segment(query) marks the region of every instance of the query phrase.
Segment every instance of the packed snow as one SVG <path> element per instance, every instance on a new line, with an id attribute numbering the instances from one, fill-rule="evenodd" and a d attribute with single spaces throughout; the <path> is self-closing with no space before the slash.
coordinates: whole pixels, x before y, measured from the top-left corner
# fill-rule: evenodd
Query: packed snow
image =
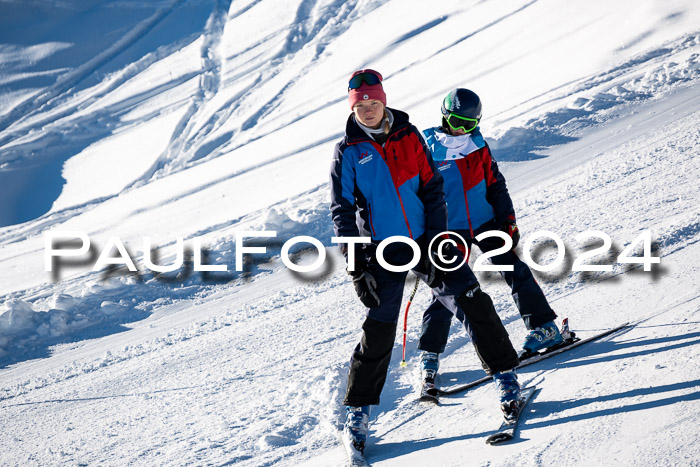
<path id="1" fill-rule="evenodd" d="M 562 259 L 555 269 L 535 273 L 554 310 L 583 338 L 629 321 L 629 329 L 520 370 L 520 383 L 539 387 L 513 442 L 491 447 L 483 442 L 500 424 L 494 385 L 485 384 L 430 407 L 417 404 L 419 319 L 431 296 L 422 284 L 408 314 L 407 368 L 399 367 L 402 345 L 399 331 L 381 405 L 372 408 L 367 458 L 371 465 L 700 465 L 700 357 L 700 189 L 700 6 L 690 0 L 557 2 L 550 0 L 479 0 L 424 3 L 413 0 L 273 0 L 45 1 L 0 0 L 0 369 L 0 465 L 344 465 L 346 458 L 337 436 L 350 354 L 358 341 L 364 313 L 332 238 L 327 175 L 334 144 L 342 137 L 347 114 L 346 81 L 353 70 L 370 66 L 382 72 L 389 106 L 405 110 L 420 129 L 439 124 L 439 101 L 455 86 L 478 92 L 485 106 L 481 128 L 507 180 L 523 237 L 517 250 L 542 267 Z M 448 387 L 484 376 L 465 331 L 454 322 L 437 384 Z M 477 273 L 517 348 L 527 334 L 504 281 L 493 271 Z M 279 258 L 286 241 L 301 236 L 314 237 L 325 247 L 323 265 L 309 273 L 295 272 Z M 46 257 L 52 234 L 82 232 L 89 241 L 80 257 Z M 312 264 L 319 256 L 306 242 L 289 249 L 294 264 Z M 245 248 L 266 247 L 266 252 L 241 255 L 241 233 L 246 231 Z M 75 236 L 61 247 L 75 250 L 84 242 Z M 559 250 L 546 232 L 563 240 Z M 266 230 L 276 237 L 252 237 Z"/>

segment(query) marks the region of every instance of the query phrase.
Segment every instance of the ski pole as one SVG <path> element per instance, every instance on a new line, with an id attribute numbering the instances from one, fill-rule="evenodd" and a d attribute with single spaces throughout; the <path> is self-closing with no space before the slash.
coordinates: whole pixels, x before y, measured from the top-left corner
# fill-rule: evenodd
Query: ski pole
<path id="1" fill-rule="evenodd" d="M 411 293 L 409 297 L 405 311 L 404 319 L 403 332 L 403 341 L 402 360 L 400 364 L 401 367 L 406 367 L 407 365 L 405 358 L 406 350 L 407 323 L 407 317 L 409 308 L 413 299 L 414 299 L 419 283 L 419 279 L 417 276 L 416 279 L 415 284 Z"/>

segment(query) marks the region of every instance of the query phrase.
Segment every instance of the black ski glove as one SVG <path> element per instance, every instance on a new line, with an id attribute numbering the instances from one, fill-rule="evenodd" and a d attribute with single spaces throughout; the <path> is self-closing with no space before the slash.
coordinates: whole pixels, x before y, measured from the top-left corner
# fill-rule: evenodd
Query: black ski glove
<path id="1" fill-rule="evenodd" d="M 438 286 L 441 281 L 443 277 L 443 272 L 436 268 L 434 264 L 430 260 L 427 254 L 423 261 L 423 268 L 427 277 L 425 281 L 427 285 L 431 288 Z"/>
<path id="2" fill-rule="evenodd" d="M 366 270 L 361 271 L 357 270 L 351 273 L 351 274 L 356 292 L 362 303 L 368 308 L 377 308 L 380 304 L 380 300 L 377 291 L 377 283 L 373 276 Z"/>
<path id="3" fill-rule="evenodd" d="M 516 247 L 519 241 L 520 237 L 519 230 L 514 220 L 509 220 L 502 224 L 500 231 L 501 230 L 510 236 L 512 240 L 512 250 Z"/>
<path id="4" fill-rule="evenodd" d="M 443 280 L 447 271 L 454 269 L 457 264 L 461 261 L 462 256 L 458 249 L 450 243 L 445 243 L 442 247 L 442 255 L 446 260 L 450 260 L 456 257 L 456 260 L 452 262 L 443 261 L 438 253 L 438 246 L 440 242 L 436 240 L 433 244 L 433 247 L 423 260 L 424 268 L 428 277 L 426 280 L 427 285 L 432 288 L 438 286 Z"/>
<path id="5" fill-rule="evenodd" d="M 380 304 L 380 300 L 377 291 L 377 283 L 374 277 L 369 271 L 369 264 L 370 260 L 363 249 L 358 249 L 355 255 L 355 271 L 347 271 L 352 277 L 354 286 L 357 294 L 363 304 L 368 308 L 377 308 Z"/>

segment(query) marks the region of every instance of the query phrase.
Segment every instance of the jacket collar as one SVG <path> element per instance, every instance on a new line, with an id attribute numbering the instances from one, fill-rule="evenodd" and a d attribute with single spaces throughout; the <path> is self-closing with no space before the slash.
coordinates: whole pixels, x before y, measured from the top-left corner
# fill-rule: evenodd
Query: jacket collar
<path id="1" fill-rule="evenodd" d="M 478 150 L 485 146 L 485 142 L 478 128 L 471 133 L 458 136 L 452 136 L 439 127 L 426 129 L 424 132 L 428 145 L 431 150 L 433 158 L 436 161 L 461 159 Z"/>
<path id="2" fill-rule="evenodd" d="M 354 113 L 349 115 L 346 125 L 346 139 L 348 144 L 356 144 L 362 142 L 373 142 L 374 140 L 365 133 L 355 120 Z M 394 120 L 390 130 L 389 137 L 394 133 L 399 130 L 410 125 L 408 114 L 402 111 L 391 108 L 387 108 L 393 113 Z"/>

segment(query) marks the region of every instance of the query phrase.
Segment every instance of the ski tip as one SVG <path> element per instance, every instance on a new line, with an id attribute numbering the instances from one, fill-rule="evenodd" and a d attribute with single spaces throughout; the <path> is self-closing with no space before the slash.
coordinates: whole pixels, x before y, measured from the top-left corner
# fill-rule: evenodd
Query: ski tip
<path id="1" fill-rule="evenodd" d="M 407 362 L 404 360 L 400 362 L 400 367 L 405 368 L 407 366 Z"/>
<path id="2" fill-rule="evenodd" d="M 419 403 L 427 405 L 439 405 L 439 399 L 438 397 L 426 396 L 421 396 L 418 401 Z"/>
<path id="3" fill-rule="evenodd" d="M 488 444 L 493 445 L 512 440 L 513 438 L 512 434 L 506 433 L 496 433 L 486 438 L 485 442 Z"/>

